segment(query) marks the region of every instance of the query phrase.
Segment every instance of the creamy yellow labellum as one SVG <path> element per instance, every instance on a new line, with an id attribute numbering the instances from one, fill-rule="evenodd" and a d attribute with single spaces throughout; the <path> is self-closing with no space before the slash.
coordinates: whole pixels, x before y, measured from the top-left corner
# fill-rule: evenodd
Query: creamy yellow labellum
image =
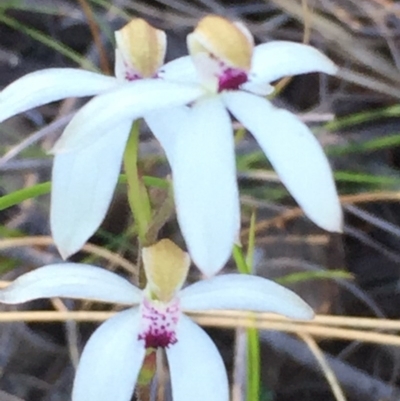
<path id="1" fill-rule="evenodd" d="M 192 34 L 188 35 L 188 47 L 192 57 L 200 53 L 208 53 L 212 56 L 224 62 L 227 66 L 248 71 L 251 66 L 251 61 L 254 45 L 252 36 L 245 26 L 239 23 L 232 22 L 222 17 L 214 15 L 210 15 L 205 17 L 200 21 Z"/>
<path id="2" fill-rule="evenodd" d="M 156 29 L 150 25 L 143 19 L 137 18 L 130 22 L 121 29 L 115 32 L 117 47 L 120 52 L 124 62 L 138 74 L 140 78 L 150 78 L 155 76 L 159 68 L 163 65 L 166 49 L 166 36 L 164 32 Z"/>
<path id="3" fill-rule="evenodd" d="M 185 281 L 187 276 L 190 264 L 190 259 L 189 255 L 168 239 L 163 239 L 154 245 L 143 248 L 142 253 L 144 268 L 148 282 L 146 287 L 156 299 L 168 303 L 181 288 Z"/>

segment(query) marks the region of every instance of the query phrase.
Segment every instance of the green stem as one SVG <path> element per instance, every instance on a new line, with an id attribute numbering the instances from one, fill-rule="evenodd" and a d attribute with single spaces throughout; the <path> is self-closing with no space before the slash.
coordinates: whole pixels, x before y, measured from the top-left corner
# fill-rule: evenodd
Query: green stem
<path id="1" fill-rule="evenodd" d="M 255 328 L 249 328 L 246 330 L 247 338 L 247 367 L 248 371 L 247 378 L 247 401 L 260 401 L 260 352 L 259 331 Z"/>
<path id="2" fill-rule="evenodd" d="M 249 232 L 248 245 L 246 257 L 246 264 L 248 268 L 247 274 L 251 274 L 252 272 L 253 263 L 254 257 L 255 242 L 256 222 L 256 214 L 254 210 L 253 210 L 251 215 L 250 222 Z"/>
<path id="3" fill-rule="evenodd" d="M 156 354 L 157 350 L 151 348 L 146 350 L 146 355 L 141 369 L 138 378 L 136 388 L 136 397 L 138 401 L 151 401 L 151 383 L 153 379 L 156 372 L 157 361 Z"/>
<path id="4" fill-rule="evenodd" d="M 131 132 L 127 144 L 124 155 L 124 164 L 127 181 L 128 199 L 129 203 L 137 228 L 139 239 L 141 243 L 145 243 L 148 228 L 151 218 L 151 207 L 149 197 L 145 186 L 139 173 L 138 168 L 139 128 L 139 123 L 137 120 L 132 126 Z"/>
<path id="5" fill-rule="evenodd" d="M 247 401 L 260 401 L 260 379 L 261 375 L 260 368 L 260 350 L 259 333 L 256 328 L 249 328 L 246 330 L 247 338 L 247 398 L 246 396 Z M 248 244 L 249 244 L 246 256 L 244 255 L 240 246 L 235 245 L 233 251 L 233 256 L 239 272 L 242 274 L 252 274 L 253 259 L 255 243 L 255 224 L 256 222 L 255 213 L 253 212 L 251 217 Z"/>
<path id="6" fill-rule="evenodd" d="M 166 223 L 174 213 L 174 199 L 171 186 L 170 187 L 163 202 L 153 216 L 151 223 L 148 228 L 145 243 L 142 245 L 149 246 L 155 243 L 157 240 L 159 232 Z"/>
<path id="7" fill-rule="evenodd" d="M 235 245 L 233 249 L 233 255 L 237 269 L 242 274 L 248 274 L 249 272 L 248 266 L 247 264 L 241 248 L 239 245 Z"/>

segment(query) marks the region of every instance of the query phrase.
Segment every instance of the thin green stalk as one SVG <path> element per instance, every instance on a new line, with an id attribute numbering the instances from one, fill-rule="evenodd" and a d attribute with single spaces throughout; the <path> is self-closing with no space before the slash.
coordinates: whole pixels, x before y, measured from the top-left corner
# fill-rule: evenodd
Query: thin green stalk
<path id="1" fill-rule="evenodd" d="M 138 377 L 136 389 L 136 396 L 137 400 L 142 401 L 148 401 L 152 399 L 151 394 L 151 383 L 156 373 L 157 365 L 157 350 L 151 348 L 146 350 L 146 355 L 141 369 Z"/>
<path id="2" fill-rule="evenodd" d="M 244 127 L 236 130 L 235 135 L 235 144 L 237 144 L 241 142 L 244 138 L 246 134 L 246 130 Z"/>
<path id="3" fill-rule="evenodd" d="M 254 257 L 255 239 L 255 234 L 256 214 L 254 210 L 251 215 L 250 222 L 249 234 L 248 243 L 248 247 L 246 257 L 246 263 L 248 270 L 248 274 L 251 274 L 252 270 Z"/>
<path id="4" fill-rule="evenodd" d="M 260 348 L 259 333 L 256 328 L 249 328 L 246 330 L 247 338 L 247 392 L 247 401 L 260 401 L 260 365 L 261 361 L 260 358 Z"/>
<path id="5" fill-rule="evenodd" d="M 151 223 L 148 228 L 146 236 L 146 242 L 142 245 L 149 246 L 155 243 L 157 240 L 159 232 L 166 223 L 174 213 L 174 199 L 171 186 L 170 188 L 168 188 L 166 197 L 163 202 L 153 216 Z"/>
<path id="6" fill-rule="evenodd" d="M 333 131 L 343 129 L 355 125 L 386 117 L 398 117 L 400 114 L 400 105 L 396 105 L 376 110 L 366 111 L 357 113 L 344 117 L 338 118 L 332 121 L 325 124 L 324 127 L 325 130 Z"/>
<path id="7" fill-rule="evenodd" d="M 28 199 L 35 198 L 49 193 L 51 189 L 51 182 L 45 182 L 43 183 L 37 184 L 33 186 L 21 189 L 22 190 L 17 190 L 11 193 L 0 197 L 0 211 L 16 205 Z"/>
<path id="8" fill-rule="evenodd" d="M 247 401 L 260 401 L 260 380 L 261 376 L 260 367 L 260 348 L 259 333 L 257 329 L 253 328 L 248 328 L 247 331 Z M 256 220 L 256 215 L 254 210 L 251 216 L 249 233 L 247 254 L 245 259 L 246 261 L 247 270 L 248 274 L 251 274 L 253 270 L 253 261 L 255 244 Z"/>
<path id="9" fill-rule="evenodd" d="M 286 285 L 308 281 L 313 280 L 354 280 L 354 276 L 350 273 L 346 271 L 342 270 L 332 270 L 326 271 L 322 271 L 312 271 L 298 272 L 285 275 L 278 278 L 277 277 L 275 281 L 282 285 Z"/>
<path id="10" fill-rule="evenodd" d="M 127 181 L 128 198 L 129 204 L 138 230 L 138 236 L 141 243 L 145 243 L 147 231 L 151 220 L 151 206 L 147 191 L 138 170 L 139 125 L 139 122 L 137 121 L 133 124 L 124 155 L 124 164 Z"/>
<path id="11" fill-rule="evenodd" d="M 49 193 L 51 189 L 51 181 L 40 183 L 32 186 L 18 190 L 3 196 L 0 196 L 0 211 L 8 208 L 18 204 L 24 201 L 38 197 Z M 169 184 L 168 180 L 156 177 L 147 176 L 143 176 L 143 182 L 148 186 L 149 186 L 161 189 L 168 189 L 170 184 Z M 121 174 L 118 180 L 119 184 L 127 184 L 127 179 L 125 174 Z"/>
<path id="12" fill-rule="evenodd" d="M 91 2 L 104 8 L 111 14 L 115 14 L 115 15 L 120 17 L 124 20 L 126 21 L 130 21 L 133 17 L 133 15 L 132 15 L 120 8 L 114 5 L 108 0 L 90 0 Z"/>
<path id="13" fill-rule="evenodd" d="M 246 263 L 246 260 L 239 245 L 235 245 L 233 249 L 233 254 L 234 260 L 238 270 L 241 274 L 248 274 L 248 267 Z"/>
<path id="14" fill-rule="evenodd" d="M 19 10 L 33 12 L 42 14 L 60 16 L 60 8 L 55 6 L 45 5 L 41 6 L 40 4 L 23 4 L 19 1 L 13 0 L 3 0 L 0 5 L 0 12 L 4 13 L 4 12 L 10 10 Z M 61 13 L 61 15 L 65 15 L 65 13 Z"/>
<path id="15" fill-rule="evenodd" d="M 260 368 L 260 346 L 258 329 L 253 328 L 246 329 L 247 343 L 247 395 L 246 397 L 247 401 L 260 401 L 260 379 L 261 375 Z M 255 243 L 255 229 L 256 217 L 254 211 L 251 216 L 248 245 L 249 244 L 246 256 L 245 257 L 240 246 L 235 245 L 233 251 L 233 256 L 239 272 L 242 274 L 251 274 L 252 272 L 253 259 Z"/>

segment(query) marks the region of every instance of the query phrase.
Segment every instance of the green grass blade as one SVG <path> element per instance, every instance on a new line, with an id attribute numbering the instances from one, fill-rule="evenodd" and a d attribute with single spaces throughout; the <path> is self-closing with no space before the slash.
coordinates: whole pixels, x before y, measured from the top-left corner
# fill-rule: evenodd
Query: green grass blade
<path id="1" fill-rule="evenodd" d="M 353 114 L 349 116 L 338 118 L 324 125 L 324 129 L 331 131 L 335 131 L 339 130 L 359 124 L 369 122 L 380 118 L 395 117 L 400 117 L 400 105 L 395 105 L 377 110 L 362 112 Z"/>
<path id="2" fill-rule="evenodd" d="M 55 6 L 43 6 L 39 4 L 31 3 L 33 4 L 25 3 L 21 2 L 23 1 L 17 0 L 3 0 L 0 4 L 0 9 L 3 14 L 8 9 L 25 11 L 38 13 L 43 14 L 60 16 L 60 9 Z"/>
<path id="3" fill-rule="evenodd" d="M 40 196 L 49 193 L 51 188 L 51 182 L 44 182 L 46 183 L 37 184 L 33 186 L 21 189 L 0 197 L 0 211 L 5 209 L 16 205 L 26 200 Z"/>
<path id="4" fill-rule="evenodd" d="M 109 12 L 119 16 L 120 17 L 127 21 L 131 20 L 133 17 L 132 15 L 120 8 L 114 5 L 108 0 L 89 0 L 93 3 L 105 9 Z"/>
<path id="5" fill-rule="evenodd" d="M 248 268 L 245 257 L 244 256 L 241 247 L 237 245 L 234 245 L 233 251 L 233 255 L 235 263 L 239 272 L 242 274 L 248 274 Z"/>
<path id="6" fill-rule="evenodd" d="M 0 211 L 16 205 L 24 201 L 44 195 L 50 193 L 51 187 L 51 182 L 44 182 L 36 185 L 18 190 L 6 195 L 0 197 Z M 149 186 L 164 189 L 168 189 L 170 184 L 168 180 L 156 177 L 144 176 L 143 179 L 144 183 Z M 119 178 L 119 184 L 126 184 L 126 176 L 122 173 Z"/>
<path id="7" fill-rule="evenodd" d="M 400 145 L 400 134 L 393 134 L 391 135 L 387 135 L 383 137 L 376 138 L 360 143 L 352 143 L 342 146 L 332 146 L 326 147 L 326 153 L 330 156 L 339 156 L 351 154 L 356 153 L 361 153 L 370 152 L 396 147 Z"/>
<path id="8" fill-rule="evenodd" d="M 298 272 L 286 275 L 282 277 L 275 279 L 275 281 L 281 284 L 286 285 L 291 284 L 313 280 L 330 279 L 330 280 L 337 279 L 345 279 L 350 280 L 354 279 L 353 275 L 347 271 L 341 270 L 330 270 L 326 271 L 316 271 Z"/>
<path id="9" fill-rule="evenodd" d="M 33 28 L 27 26 L 12 18 L 7 16 L 3 13 L 0 13 L 0 22 L 1 22 L 13 28 L 22 32 L 41 43 L 49 47 L 70 59 L 78 64 L 84 68 L 93 71 L 98 72 L 100 71 L 95 65 L 78 53 L 72 49 L 58 41 L 43 33 Z"/>
<path id="10" fill-rule="evenodd" d="M 362 184 L 379 185 L 400 185 L 400 177 L 396 177 L 377 175 L 356 172 L 346 171 L 336 171 L 334 174 L 335 180 L 339 182 L 346 182 Z"/>

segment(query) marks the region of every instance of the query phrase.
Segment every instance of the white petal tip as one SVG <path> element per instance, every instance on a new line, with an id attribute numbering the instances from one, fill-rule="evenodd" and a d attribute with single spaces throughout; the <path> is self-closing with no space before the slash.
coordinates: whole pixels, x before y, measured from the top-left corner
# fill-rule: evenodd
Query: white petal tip
<path id="1" fill-rule="evenodd" d="M 339 224 L 336 222 L 325 224 L 327 223 L 314 223 L 317 224 L 322 229 L 331 233 L 343 233 L 343 226 L 341 223 Z"/>
<path id="2" fill-rule="evenodd" d="M 343 226 L 341 223 L 341 225 L 330 230 L 329 231 L 333 233 L 342 234 L 343 232 Z"/>
<path id="3" fill-rule="evenodd" d="M 230 257 L 230 253 L 229 255 L 224 255 L 223 258 L 218 261 L 214 260 L 212 263 L 209 261 L 202 260 L 207 258 L 204 258 L 206 257 L 197 259 L 197 258 L 192 256 L 192 260 L 194 264 L 198 267 L 202 274 L 205 279 L 209 279 L 217 275 L 223 268 L 228 261 Z"/>
<path id="4" fill-rule="evenodd" d="M 301 308 L 298 309 L 292 318 L 292 319 L 299 320 L 310 320 L 314 319 L 315 315 L 315 313 L 314 311 L 308 304 L 304 303 Z"/>
<path id="5" fill-rule="evenodd" d="M 317 226 L 328 232 L 333 233 L 343 234 L 343 225 L 342 223 L 334 222 L 322 223 L 314 222 Z"/>
<path id="6" fill-rule="evenodd" d="M 200 272 L 201 271 L 204 280 L 210 279 L 218 273 L 222 268 L 220 269 L 215 270 L 211 271 L 207 271 L 203 269 L 199 268 Z"/>
<path id="7" fill-rule="evenodd" d="M 66 260 L 71 256 L 77 252 L 78 251 L 71 251 L 63 249 L 62 249 L 59 247 L 57 247 L 58 250 L 62 259 L 65 260 Z"/>
<path id="8" fill-rule="evenodd" d="M 196 255 L 195 251 L 191 252 L 191 248 L 189 248 L 189 253 L 192 258 L 192 260 L 195 265 L 201 272 L 204 278 L 208 279 L 213 277 L 219 273 L 224 267 L 229 260 L 231 255 L 231 251 L 225 252 L 219 252 L 221 253 L 215 252 L 212 256 L 207 254 L 201 255 Z"/>
<path id="9" fill-rule="evenodd" d="M 315 313 L 313 309 L 299 296 L 295 293 L 289 290 L 286 290 L 286 294 L 280 296 L 281 300 L 280 301 L 286 304 L 285 310 L 279 310 L 282 308 L 278 307 L 275 311 L 272 307 L 270 312 L 285 316 L 286 318 L 294 320 L 302 320 L 306 321 L 311 320 L 315 317 Z"/>
<path id="10" fill-rule="evenodd" d="M 77 245 L 76 243 L 72 243 L 66 239 L 61 240 L 56 238 L 58 237 L 53 233 L 53 237 L 54 243 L 60 255 L 63 260 L 67 260 L 70 257 L 76 253 L 83 247 L 84 243 L 80 243 Z"/>
<path id="11" fill-rule="evenodd" d="M 333 233 L 343 233 L 343 226 L 344 226 L 342 209 L 339 204 L 336 213 L 326 213 L 321 216 L 316 215 L 312 216 L 310 214 L 309 218 L 317 224 L 318 226 L 326 231 Z M 327 215 L 330 215 L 330 219 L 323 218 Z"/>
<path id="12" fill-rule="evenodd" d="M 324 72 L 331 75 L 337 75 L 339 71 L 339 67 L 337 65 L 332 62 L 330 67 L 328 66 Z"/>

